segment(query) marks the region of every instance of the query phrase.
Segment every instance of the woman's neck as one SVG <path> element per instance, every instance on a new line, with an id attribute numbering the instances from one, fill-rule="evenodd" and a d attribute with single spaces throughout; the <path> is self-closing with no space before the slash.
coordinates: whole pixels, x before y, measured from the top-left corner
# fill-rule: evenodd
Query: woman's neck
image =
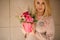
<path id="1" fill-rule="evenodd" d="M 37 13 L 36 16 L 38 20 L 43 16 L 43 13 Z"/>

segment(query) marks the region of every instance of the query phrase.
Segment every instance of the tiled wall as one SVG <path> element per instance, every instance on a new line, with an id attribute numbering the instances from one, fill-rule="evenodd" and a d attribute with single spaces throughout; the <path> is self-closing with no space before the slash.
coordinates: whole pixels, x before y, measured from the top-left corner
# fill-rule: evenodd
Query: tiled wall
<path id="1" fill-rule="evenodd" d="M 54 18 L 55 26 L 55 40 L 60 40 L 60 0 L 51 0 L 52 10 L 53 12 L 52 13 Z"/>
<path id="2" fill-rule="evenodd" d="M 10 36 L 9 23 L 9 0 L 0 0 L 0 40 L 10 40 Z"/>
<path id="3" fill-rule="evenodd" d="M 34 1 L 28 0 L 0 0 L 0 40 L 24 40 L 23 34 L 20 29 L 20 24 L 17 19 L 16 16 L 17 14 L 22 13 L 25 9 L 26 11 L 28 6 L 30 6 L 28 5 L 33 6 L 29 4 L 33 2 Z M 59 16 L 60 18 L 60 11 L 59 13 L 60 9 L 60 7 L 59 9 L 60 5 L 59 4 L 60 0 L 50 0 L 51 4 L 53 17 L 55 22 L 55 28 L 56 32 L 54 33 L 56 33 L 55 38 L 55 40 L 60 40 L 59 36 L 60 37 L 59 33 L 60 34 L 60 32 L 58 31 L 60 31 L 59 27 L 60 29 L 60 21 Z M 22 9 L 23 9 L 23 10 L 22 11 Z"/>
<path id="4" fill-rule="evenodd" d="M 60 0 L 56 0 L 52 2 L 54 3 L 52 4 L 53 6 L 52 10 L 53 8 L 53 13 L 55 24 L 55 31 L 56 29 L 55 33 L 56 35 L 55 36 L 55 40 L 60 40 Z"/>

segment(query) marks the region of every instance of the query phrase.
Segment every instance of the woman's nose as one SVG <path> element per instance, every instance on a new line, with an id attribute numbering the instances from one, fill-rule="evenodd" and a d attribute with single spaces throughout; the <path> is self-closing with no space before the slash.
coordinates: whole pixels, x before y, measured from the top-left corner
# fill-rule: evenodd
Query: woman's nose
<path id="1" fill-rule="evenodd" d="M 41 10 L 42 9 L 42 5 L 39 5 L 39 9 Z"/>

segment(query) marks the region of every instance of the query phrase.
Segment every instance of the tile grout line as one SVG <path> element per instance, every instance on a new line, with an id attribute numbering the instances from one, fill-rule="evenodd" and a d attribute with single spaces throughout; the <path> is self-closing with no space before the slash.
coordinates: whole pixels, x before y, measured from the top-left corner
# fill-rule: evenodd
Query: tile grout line
<path id="1" fill-rule="evenodd" d="M 11 40 L 11 27 L 10 29 L 11 25 L 11 19 L 10 21 L 11 18 L 10 12 L 11 13 L 10 7 L 11 9 L 10 4 L 10 0 L 9 1 L 9 36 L 10 36 L 9 40 Z"/>

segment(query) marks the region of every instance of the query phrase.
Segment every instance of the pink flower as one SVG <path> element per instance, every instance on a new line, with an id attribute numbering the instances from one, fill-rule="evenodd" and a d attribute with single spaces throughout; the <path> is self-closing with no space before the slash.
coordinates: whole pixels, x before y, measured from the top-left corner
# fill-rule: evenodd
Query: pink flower
<path id="1" fill-rule="evenodd" d="M 25 31 L 29 33 L 30 32 L 32 32 L 32 24 L 30 23 L 24 22 L 23 25 Z"/>
<path id="2" fill-rule="evenodd" d="M 33 22 L 33 18 L 29 15 L 26 16 L 26 21 L 29 22 Z"/>

